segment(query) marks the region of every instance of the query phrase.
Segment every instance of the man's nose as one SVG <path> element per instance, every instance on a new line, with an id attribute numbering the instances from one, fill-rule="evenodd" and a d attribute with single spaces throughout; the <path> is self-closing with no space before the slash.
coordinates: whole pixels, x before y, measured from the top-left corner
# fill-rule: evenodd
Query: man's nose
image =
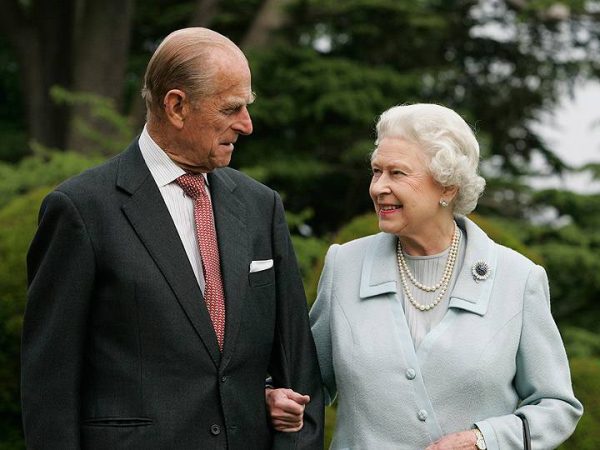
<path id="1" fill-rule="evenodd" d="M 244 107 L 239 116 L 237 121 L 233 125 L 234 130 L 243 135 L 248 135 L 252 133 L 253 129 L 252 121 L 247 107 Z"/>

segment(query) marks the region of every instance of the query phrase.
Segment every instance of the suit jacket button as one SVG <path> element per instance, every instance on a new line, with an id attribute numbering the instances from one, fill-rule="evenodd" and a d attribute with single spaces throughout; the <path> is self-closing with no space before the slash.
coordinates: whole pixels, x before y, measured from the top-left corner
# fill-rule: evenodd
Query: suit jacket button
<path id="1" fill-rule="evenodd" d="M 423 409 L 418 412 L 417 416 L 420 421 L 426 421 L 428 417 L 428 414 L 426 410 Z"/>
<path id="2" fill-rule="evenodd" d="M 214 424 L 212 426 L 211 424 L 210 430 L 211 434 L 212 434 L 215 436 L 219 435 L 221 431 L 220 425 Z"/>
<path id="3" fill-rule="evenodd" d="M 416 377 L 416 373 L 415 369 L 412 368 L 408 368 L 405 373 L 406 377 L 408 380 L 412 380 Z"/>

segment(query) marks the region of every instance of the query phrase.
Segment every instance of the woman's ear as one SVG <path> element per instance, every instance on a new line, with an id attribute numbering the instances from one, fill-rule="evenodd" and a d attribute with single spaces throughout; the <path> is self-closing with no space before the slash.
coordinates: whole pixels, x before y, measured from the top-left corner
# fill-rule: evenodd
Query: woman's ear
<path id="1" fill-rule="evenodd" d="M 189 110 L 189 104 L 185 92 L 178 89 L 172 89 L 167 92 L 164 98 L 164 105 L 165 115 L 167 119 L 173 126 L 179 130 L 183 128 L 185 120 Z"/>
<path id="2" fill-rule="evenodd" d="M 458 186 L 444 186 L 442 190 L 442 195 L 441 199 L 445 200 L 447 203 L 451 203 L 454 199 L 456 196 L 458 192 Z"/>

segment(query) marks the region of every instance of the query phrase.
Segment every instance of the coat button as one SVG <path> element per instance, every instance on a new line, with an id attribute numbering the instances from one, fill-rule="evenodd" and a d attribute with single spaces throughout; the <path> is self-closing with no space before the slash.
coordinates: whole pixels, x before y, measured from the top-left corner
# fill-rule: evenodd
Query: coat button
<path id="1" fill-rule="evenodd" d="M 212 426 L 211 424 L 210 430 L 211 434 L 212 434 L 215 436 L 219 435 L 221 431 L 220 425 L 214 424 Z"/>
<path id="2" fill-rule="evenodd" d="M 413 380 L 416 376 L 416 371 L 412 368 L 408 368 L 405 373 L 406 378 L 409 380 Z"/>
<path id="3" fill-rule="evenodd" d="M 221 378 L 221 382 L 225 383 L 227 380 L 227 376 L 222 376 Z"/>
<path id="4" fill-rule="evenodd" d="M 420 421 L 426 421 L 428 416 L 428 414 L 426 410 L 423 409 L 418 412 L 417 416 Z"/>

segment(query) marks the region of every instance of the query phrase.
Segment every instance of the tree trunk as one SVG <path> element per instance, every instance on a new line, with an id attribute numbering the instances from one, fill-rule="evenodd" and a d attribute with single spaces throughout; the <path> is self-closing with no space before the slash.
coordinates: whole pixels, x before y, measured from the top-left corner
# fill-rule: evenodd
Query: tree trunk
<path id="1" fill-rule="evenodd" d="M 48 147 L 63 148 L 65 143 L 65 136 L 68 113 L 66 108 L 55 103 L 49 96 L 49 90 L 53 85 L 70 86 L 71 53 L 70 48 L 74 0 L 45 0 L 33 1 L 27 9 L 17 0 L 1 0 L 0 26 L 4 31 L 15 52 L 20 71 L 21 88 L 26 110 L 28 133 L 31 139 Z"/>
<path id="2" fill-rule="evenodd" d="M 117 110 L 121 109 L 130 43 L 131 27 L 135 0 L 81 0 L 75 23 L 75 38 L 73 48 L 74 61 L 72 90 L 76 92 L 92 93 L 112 100 Z M 99 118 L 92 115 L 88 106 L 84 104 L 72 105 L 71 115 L 72 119 L 67 141 L 67 147 L 82 153 L 88 153 L 101 150 L 94 141 L 75 125 L 76 121 L 82 121 L 96 133 L 109 139 L 116 132 L 111 126 Z"/>
<path id="3" fill-rule="evenodd" d="M 246 34 L 240 44 L 242 50 L 246 51 L 252 48 L 263 47 L 269 42 L 271 33 L 276 30 L 281 28 L 286 22 L 287 18 L 285 11 L 285 7 L 289 0 L 264 0 L 260 8 Z"/>

